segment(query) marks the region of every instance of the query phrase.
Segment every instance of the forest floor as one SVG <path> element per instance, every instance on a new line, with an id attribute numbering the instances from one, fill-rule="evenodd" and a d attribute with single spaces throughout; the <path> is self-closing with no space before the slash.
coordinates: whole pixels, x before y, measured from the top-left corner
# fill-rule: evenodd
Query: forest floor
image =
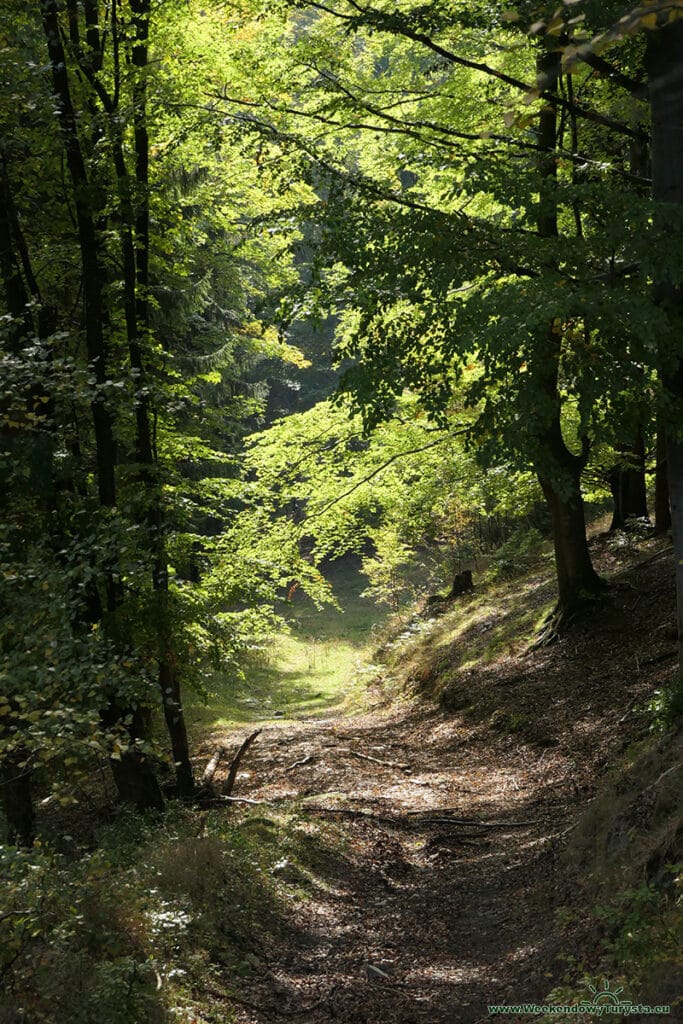
<path id="1" fill-rule="evenodd" d="M 651 542 L 621 564 L 598 536 L 592 553 L 599 567 L 613 577 L 612 587 L 564 641 L 530 653 L 522 632 L 547 606 L 553 586 L 545 570 L 505 589 L 505 595 L 468 597 L 444 619 L 425 627 L 417 619 L 390 648 L 363 711 L 340 714 L 336 709 L 290 704 L 282 721 L 269 720 L 246 758 L 235 793 L 260 805 L 234 805 L 243 831 L 256 831 L 266 851 L 267 897 L 250 907 L 250 949 L 241 983 L 217 961 L 194 992 L 198 1007 L 214 1006 L 239 1024 L 263 1024 L 284 1019 L 351 1024 L 473 1024 L 487 1020 L 491 1004 L 540 1002 L 564 980 L 567 955 L 576 957 L 586 972 L 599 965 L 591 930 L 584 925 L 595 909 L 581 873 L 600 869 L 598 846 L 619 858 L 626 819 L 617 806 L 608 809 L 609 822 L 595 822 L 568 857 L 576 826 L 612 773 L 629 770 L 649 729 L 642 707 L 672 675 L 675 663 L 673 572 L 665 542 Z M 205 745 L 205 757 L 217 742 L 238 743 L 253 726 L 225 731 L 217 720 Z M 663 755 L 669 783 L 680 763 L 680 735 Z M 669 973 L 664 1001 L 682 993 L 683 984 Z M 416 685 L 441 699 L 441 707 L 414 694 Z M 634 806 L 648 808 L 652 803 L 636 792 Z M 576 924 L 560 926 L 559 908 Z M 259 707 L 252 707 L 248 718 L 259 720 Z M 510 1013 L 508 1020 L 532 1019 Z"/>

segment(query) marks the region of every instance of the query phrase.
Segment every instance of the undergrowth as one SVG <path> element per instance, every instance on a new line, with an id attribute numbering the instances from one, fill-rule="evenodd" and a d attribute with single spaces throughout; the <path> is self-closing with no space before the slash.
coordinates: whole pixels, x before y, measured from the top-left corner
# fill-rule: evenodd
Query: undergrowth
<path id="1" fill-rule="evenodd" d="M 243 980 L 265 969 L 263 938 L 286 936 L 285 911 L 291 899 L 306 899 L 317 887 L 332 888 L 344 877 L 346 865 L 335 827 L 328 823 L 324 832 L 294 812 L 264 816 L 255 813 L 232 817 L 224 810 L 199 812 L 174 806 L 162 823 L 120 808 L 111 824 L 100 832 L 96 851 L 74 848 L 69 857 L 46 846 L 23 852 L 4 847 L 0 861 L 0 1023 L 28 1021 L 32 1024 L 139 1024 L 226 1024 L 230 1019 L 230 996 Z"/>
<path id="2" fill-rule="evenodd" d="M 567 972 L 564 982 L 549 993 L 546 1001 L 556 1005 L 579 1006 L 587 1002 L 605 1005 L 612 1001 L 599 995 L 606 990 L 616 993 L 620 1002 L 650 1008 L 668 1019 L 678 1019 L 683 1007 L 680 984 L 683 965 L 683 931 L 681 905 L 683 898 L 683 864 L 667 864 L 667 884 L 657 886 L 646 883 L 614 893 L 607 901 L 588 910 L 594 933 L 600 936 L 590 960 L 572 955 L 565 956 Z M 557 1019 L 556 1013 L 541 1018 L 545 1023 Z M 626 1014 L 615 1016 L 619 1020 L 628 1019 Z"/>

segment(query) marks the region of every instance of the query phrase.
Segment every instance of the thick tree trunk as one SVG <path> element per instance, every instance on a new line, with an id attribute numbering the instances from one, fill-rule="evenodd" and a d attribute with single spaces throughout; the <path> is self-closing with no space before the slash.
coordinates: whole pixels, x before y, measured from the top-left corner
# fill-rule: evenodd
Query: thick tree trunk
<path id="1" fill-rule="evenodd" d="M 668 465 L 666 447 L 666 435 L 664 426 L 660 421 L 657 432 L 655 480 L 655 534 L 664 536 L 671 528 L 672 522 L 669 496 Z"/>
<path id="2" fill-rule="evenodd" d="M 653 193 L 655 201 L 683 207 L 683 58 L 683 22 L 676 21 L 661 29 L 647 33 L 646 65 L 648 69 L 652 127 L 652 151 Z M 679 645 L 679 668 L 683 668 L 683 439 L 680 422 L 669 424 L 667 442 L 668 473 L 674 546 L 674 561 L 676 574 L 677 614 Z M 683 288 L 680 284 L 680 268 L 676 265 L 670 278 L 662 271 L 661 278 L 656 284 L 656 296 L 663 308 L 678 322 L 683 315 Z M 680 410 L 683 399 L 683 353 L 677 366 L 664 380 L 664 385 Z M 683 234 L 681 223 L 681 216 L 673 218 L 665 213 L 659 220 L 664 228 L 676 236 L 673 240 L 674 253 L 679 250 Z"/>
<path id="3" fill-rule="evenodd" d="M 586 535 L 584 506 L 580 485 L 581 469 L 578 458 L 566 452 L 570 459 L 577 459 L 576 465 L 567 465 L 564 486 L 559 488 L 554 480 L 539 473 L 539 481 L 548 505 L 551 515 L 558 587 L 558 611 L 560 615 L 573 612 L 589 596 L 599 594 L 604 588 L 604 583 L 596 573 L 591 561 Z"/>
<path id="4" fill-rule="evenodd" d="M 132 712 L 122 707 L 113 700 L 101 714 L 101 720 L 105 729 L 118 729 L 122 720 L 129 716 L 131 720 L 124 737 L 127 744 L 121 752 L 110 758 L 110 765 L 119 798 L 123 802 L 132 804 L 141 810 L 154 810 L 163 811 L 165 802 L 154 768 L 147 755 L 136 744 L 136 740 L 147 740 L 147 725 L 143 711 L 138 709 Z"/>
<path id="5" fill-rule="evenodd" d="M 539 368 L 542 372 L 542 385 L 553 410 L 546 425 L 540 429 L 537 439 L 540 449 L 537 473 L 551 516 L 558 587 L 558 603 L 549 628 L 549 634 L 555 632 L 589 594 L 595 594 L 603 586 L 592 565 L 586 538 L 584 509 L 579 480 L 589 451 L 586 442 L 582 456 L 574 455 L 567 447 L 563 438 L 561 422 L 561 398 L 558 385 L 562 338 L 551 321 L 539 361 Z M 539 158 L 539 168 L 542 178 L 537 228 L 540 238 L 558 238 L 557 190 L 557 106 L 549 100 L 542 108 L 539 115 L 538 143 L 543 155 Z M 553 89 L 559 78 L 561 67 L 560 51 L 558 47 L 538 53 L 537 74 L 539 82 L 548 82 Z"/>

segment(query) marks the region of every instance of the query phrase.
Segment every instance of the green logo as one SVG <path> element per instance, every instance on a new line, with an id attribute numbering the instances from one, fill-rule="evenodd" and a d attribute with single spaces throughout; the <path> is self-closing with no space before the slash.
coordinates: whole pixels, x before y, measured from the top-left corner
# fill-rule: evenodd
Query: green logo
<path id="1" fill-rule="evenodd" d="M 513 1016 L 528 1014 L 546 1019 L 560 1017 L 599 1018 L 617 1016 L 621 1019 L 639 1015 L 671 1015 L 671 1005 L 660 1005 L 654 1006 L 636 1003 L 629 999 L 622 999 L 623 986 L 612 988 L 610 982 L 605 979 L 599 987 L 587 982 L 587 987 L 592 995 L 592 999 L 584 999 L 579 1002 L 567 1004 L 543 1003 L 501 1004 L 488 1006 L 489 1015 Z"/>
<path id="2" fill-rule="evenodd" d="M 591 1006 L 609 1006 L 616 1007 L 622 1010 L 629 1008 L 633 1005 L 632 1000 L 620 1000 L 619 997 L 623 990 L 623 985 L 612 990 L 609 981 L 605 979 L 601 988 L 596 988 L 593 984 L 588 984 L 588 989 L 593 995 L 593 999 L 589 1000 L 585 999 L 581 1001 L 580 1005 L 584 1007 Z"/>

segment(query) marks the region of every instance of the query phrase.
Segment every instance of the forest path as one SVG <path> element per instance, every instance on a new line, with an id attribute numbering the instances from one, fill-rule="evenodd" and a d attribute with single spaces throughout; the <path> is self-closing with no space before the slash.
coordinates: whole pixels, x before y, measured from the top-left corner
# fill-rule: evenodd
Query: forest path
<path id="1" fill-rule="evenodd" d="M 589 918 L 595 907 L 582 905 L 581 863 L 569 865 L 561 856 L 574 824 L 610 770 L 648 727 L 637 712 L 671 676 L 676 662 L 671 636 L 675 605 L 670 559 L 655 555 L 629 567 L 595 608 L 559 644 L 528 654 L 515 643 L 515 605 L 534 616 L 547 598 L 532 578 L 522 599 L 519 584 L 492 610 L 485 605 L 453 643 L 433 632 L 422 639 L 420 673 L 406 661 L 405 673 L 425 688 L 447 667 L 449 715 L 420 697 L 376 704 L 360 713 L 313 718 L 294 705 L 284 719 L 268 722 L 243 763 L 235 794 L 265 803 L 257 807 L 235 804 L 235 817 L 267 851 L 266 874 L 271 876 L 252 912 L 250 971 L 235 997 L 215 993 L 240 1024 L 266 1024 L 287 1018 L 314 1024 L 484 1024 L 491 1004 L 541 1002 L 568 971 L 560 953 L 568 948 L 556 912 L 567 905 L 579 923 Z M 498 656 L 453 670 L 459 651 L 480 650 L 498 632 Z M 235 993 L 235 977 L 228 968 L 220 987 Z M 247 735 L 255 726 L 244 721 L 239 732 Z"/>
<path id="2" fill-rule="evenodd" d="M 257 813 L 290 812 L 310 854 L 308 870 L 282 856 L 271 871 L 289 887 L 289 905 L 276 936 L 264 928 L 256 966 L 235 1019 L 250 1024 L 288 1018 L 319 1024 L 328 1021 L 368 1024 L 423 1022 L 470 1024 L 488 1019 L 488 1004 L 541 999 L 558 979 L 551 980 L 553 913 L 547 902 L 554 839 L 566 830 L 577 781 L 574 766 L 556 751 L 538 752 L 514 742 L 483 740 L 460 720 L 406 707 L 347 717 L 267 726 L 250 754 L 238 788 L 242 795 L 269 803 Z M 472 824 L 458 824 L 452 819 L 472 819 Z"/>

